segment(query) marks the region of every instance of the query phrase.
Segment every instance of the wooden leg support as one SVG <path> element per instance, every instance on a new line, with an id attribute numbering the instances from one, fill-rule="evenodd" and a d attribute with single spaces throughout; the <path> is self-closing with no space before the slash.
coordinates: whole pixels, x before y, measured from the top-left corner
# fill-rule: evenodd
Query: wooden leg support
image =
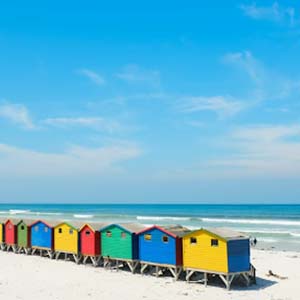
<path id="1" fill-rule="evenodd" d="M 142 264 L 141 267 L 141 274 L 143 275 L 145 271 L 148 266 L 148 264 Z"/>

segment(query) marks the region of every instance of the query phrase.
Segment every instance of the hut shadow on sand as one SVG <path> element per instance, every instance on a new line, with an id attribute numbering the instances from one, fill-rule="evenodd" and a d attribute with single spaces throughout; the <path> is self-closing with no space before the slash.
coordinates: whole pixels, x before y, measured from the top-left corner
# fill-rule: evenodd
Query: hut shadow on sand
<path id="1" fill-rule="evenodd" d="M 262 290 L 278 283 L 278 282 L 273 280 L 257 277 L 256 278 L 256 283 L 245 286 L 244 278 L 240 277 L 236 277 L 233 281 L 231 285 L 230 290 L 238 290 L 247 291 Z M 219 276 L 212 276 L 214 275 L 210 276 L 209 280 L 208 289 L 210 285 L 212 287 L 217 287 L 224 288 L 224 284 L 220 278 Z M 203 283 L 204 285 L 204 277 L 200 274 L 196 274 L 192 276 L 192 278 L 189 283 L 192 284 L 199 284 Z M 183 276 L 180 280 L 184 280 Z"/>

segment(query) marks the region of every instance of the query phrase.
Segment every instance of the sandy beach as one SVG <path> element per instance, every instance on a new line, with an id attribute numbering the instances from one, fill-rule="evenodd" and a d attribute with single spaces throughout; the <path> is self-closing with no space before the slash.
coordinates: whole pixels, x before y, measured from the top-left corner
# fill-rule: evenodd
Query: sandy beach
<path id="1" fill-rule="evenodd" d="M 124 271 L 108 270 L 67 262 L 61 260 L 57 261 L 37 256 L 19 255 L 0 251 L 0 299 L 46 300 L 50 299 L 61 300 L 103 299 L 107 300 L 126 299 L 147 299 L 151 300 L 164 299 L 201 299 L 212 300 L 219 299 L 276 300 L 298 300 L 300 291 L 300 253 L 294 252 L 287 252 L 252 250 L 252 261 L 257 269 L 257 284 L 246 288 L 235 284 L 230 292 L 221 286 L 209 286 L 205 288 L 201 283 L 187 283 L 183 281 L 174 282 L 172 278 L 166 277 L 141 276 Z M 287 279 L 281 279 L 265 276 L 269 270 L 282 276 L 287 276 Z"/>

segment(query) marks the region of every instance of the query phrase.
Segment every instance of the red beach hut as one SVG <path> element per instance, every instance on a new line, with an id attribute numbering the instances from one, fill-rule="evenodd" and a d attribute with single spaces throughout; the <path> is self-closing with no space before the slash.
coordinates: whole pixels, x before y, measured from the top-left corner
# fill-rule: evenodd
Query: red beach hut
<path id="1" fill-rule="evenodd" d="M 87 263 L 86 262 L 89 257 L 90 259 L 95 266 L 97 265 L 100 259 L 101 251 L 101 245 L 99 228 L 101 228 L 107 225 L 107 224 L 92 223 L 90 224 L 84 224 L 80 229 L 80 251 L 83 257 L 83 263 Z M 97 228 L 98 230 L 95 229 Z"/>
<path id="2" fill-rule="evenodd" d="M 10 219 L 6 221 L 4 225 L 5 237 L 5 243 L 7 247 L 6 251 L 7 250 L 8 252 L 11 248 L 15 253 L 17 249 L 17 225 L 19 222 L 19 220 L 14 219 Z"/>

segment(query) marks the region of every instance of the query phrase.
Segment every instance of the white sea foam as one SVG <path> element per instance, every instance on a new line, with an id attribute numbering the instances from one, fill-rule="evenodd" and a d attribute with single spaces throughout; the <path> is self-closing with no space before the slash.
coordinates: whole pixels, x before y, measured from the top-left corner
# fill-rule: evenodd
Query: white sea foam
<path id="1" fill-rule="evenodd" d="M 254 229 L 242 229 L 239 231 L 246 233 L 266 234 L 276 235 L 288 235 L 296 237 L 300 237 L 300 233 L 293 232 L 291 231 L 273 230 L 267 230 L 261 229 L 263 230 L 256 228 L 252 228 Z"/>
<path id="2" fill-rule="evenodd" d="M 280 241 L 279 240 L 272 238 L 261 238 L 260 237 L 259 242 L 271 243 L 275 243 Z"/>
<path id="3" fill-rule="evenodd" d="M 55 215 L 53 216 L 59 215 L 63 215 L 63 213 L 55 212 L 36 212 L 37 215 L 48 215 L 50 216 Z"/>
<path id="4" fill-rule="evenodd" d="M 29 210 L 16 210 L 18 209 L 15 210 L 11 209 L 10 211 L 9 209 L 9 213 L 12 215 L 19 214 L 27 214 L 32 212 Z"/>
<path id="5" fill-rule="evenodd" d="M 292 226 L 300 226 L 300 221 L 284 220 L 277 220 L 257 219 L 236 219 L 216 218 L 202 218 L 200 219 L 204 222 L 215 223 L 224 223 L 243 224 L 258 224 L 273 225 Z"/>
<path id="6" fill-rule="evenodd" d="M 73 216 L 74 218 L 89 219 L 94 217 L 94 215 L 86 214 L 74 214 Z"/>
<path id="7" fill-rule="evenodd" d="M 179 217 L 163 216 L 137 216 L 136 219 L 139 220 L 148 220 L 165 221 L 163 220 L 170 221 L 187 221 L 191 219 L 188 217 Z"/>

